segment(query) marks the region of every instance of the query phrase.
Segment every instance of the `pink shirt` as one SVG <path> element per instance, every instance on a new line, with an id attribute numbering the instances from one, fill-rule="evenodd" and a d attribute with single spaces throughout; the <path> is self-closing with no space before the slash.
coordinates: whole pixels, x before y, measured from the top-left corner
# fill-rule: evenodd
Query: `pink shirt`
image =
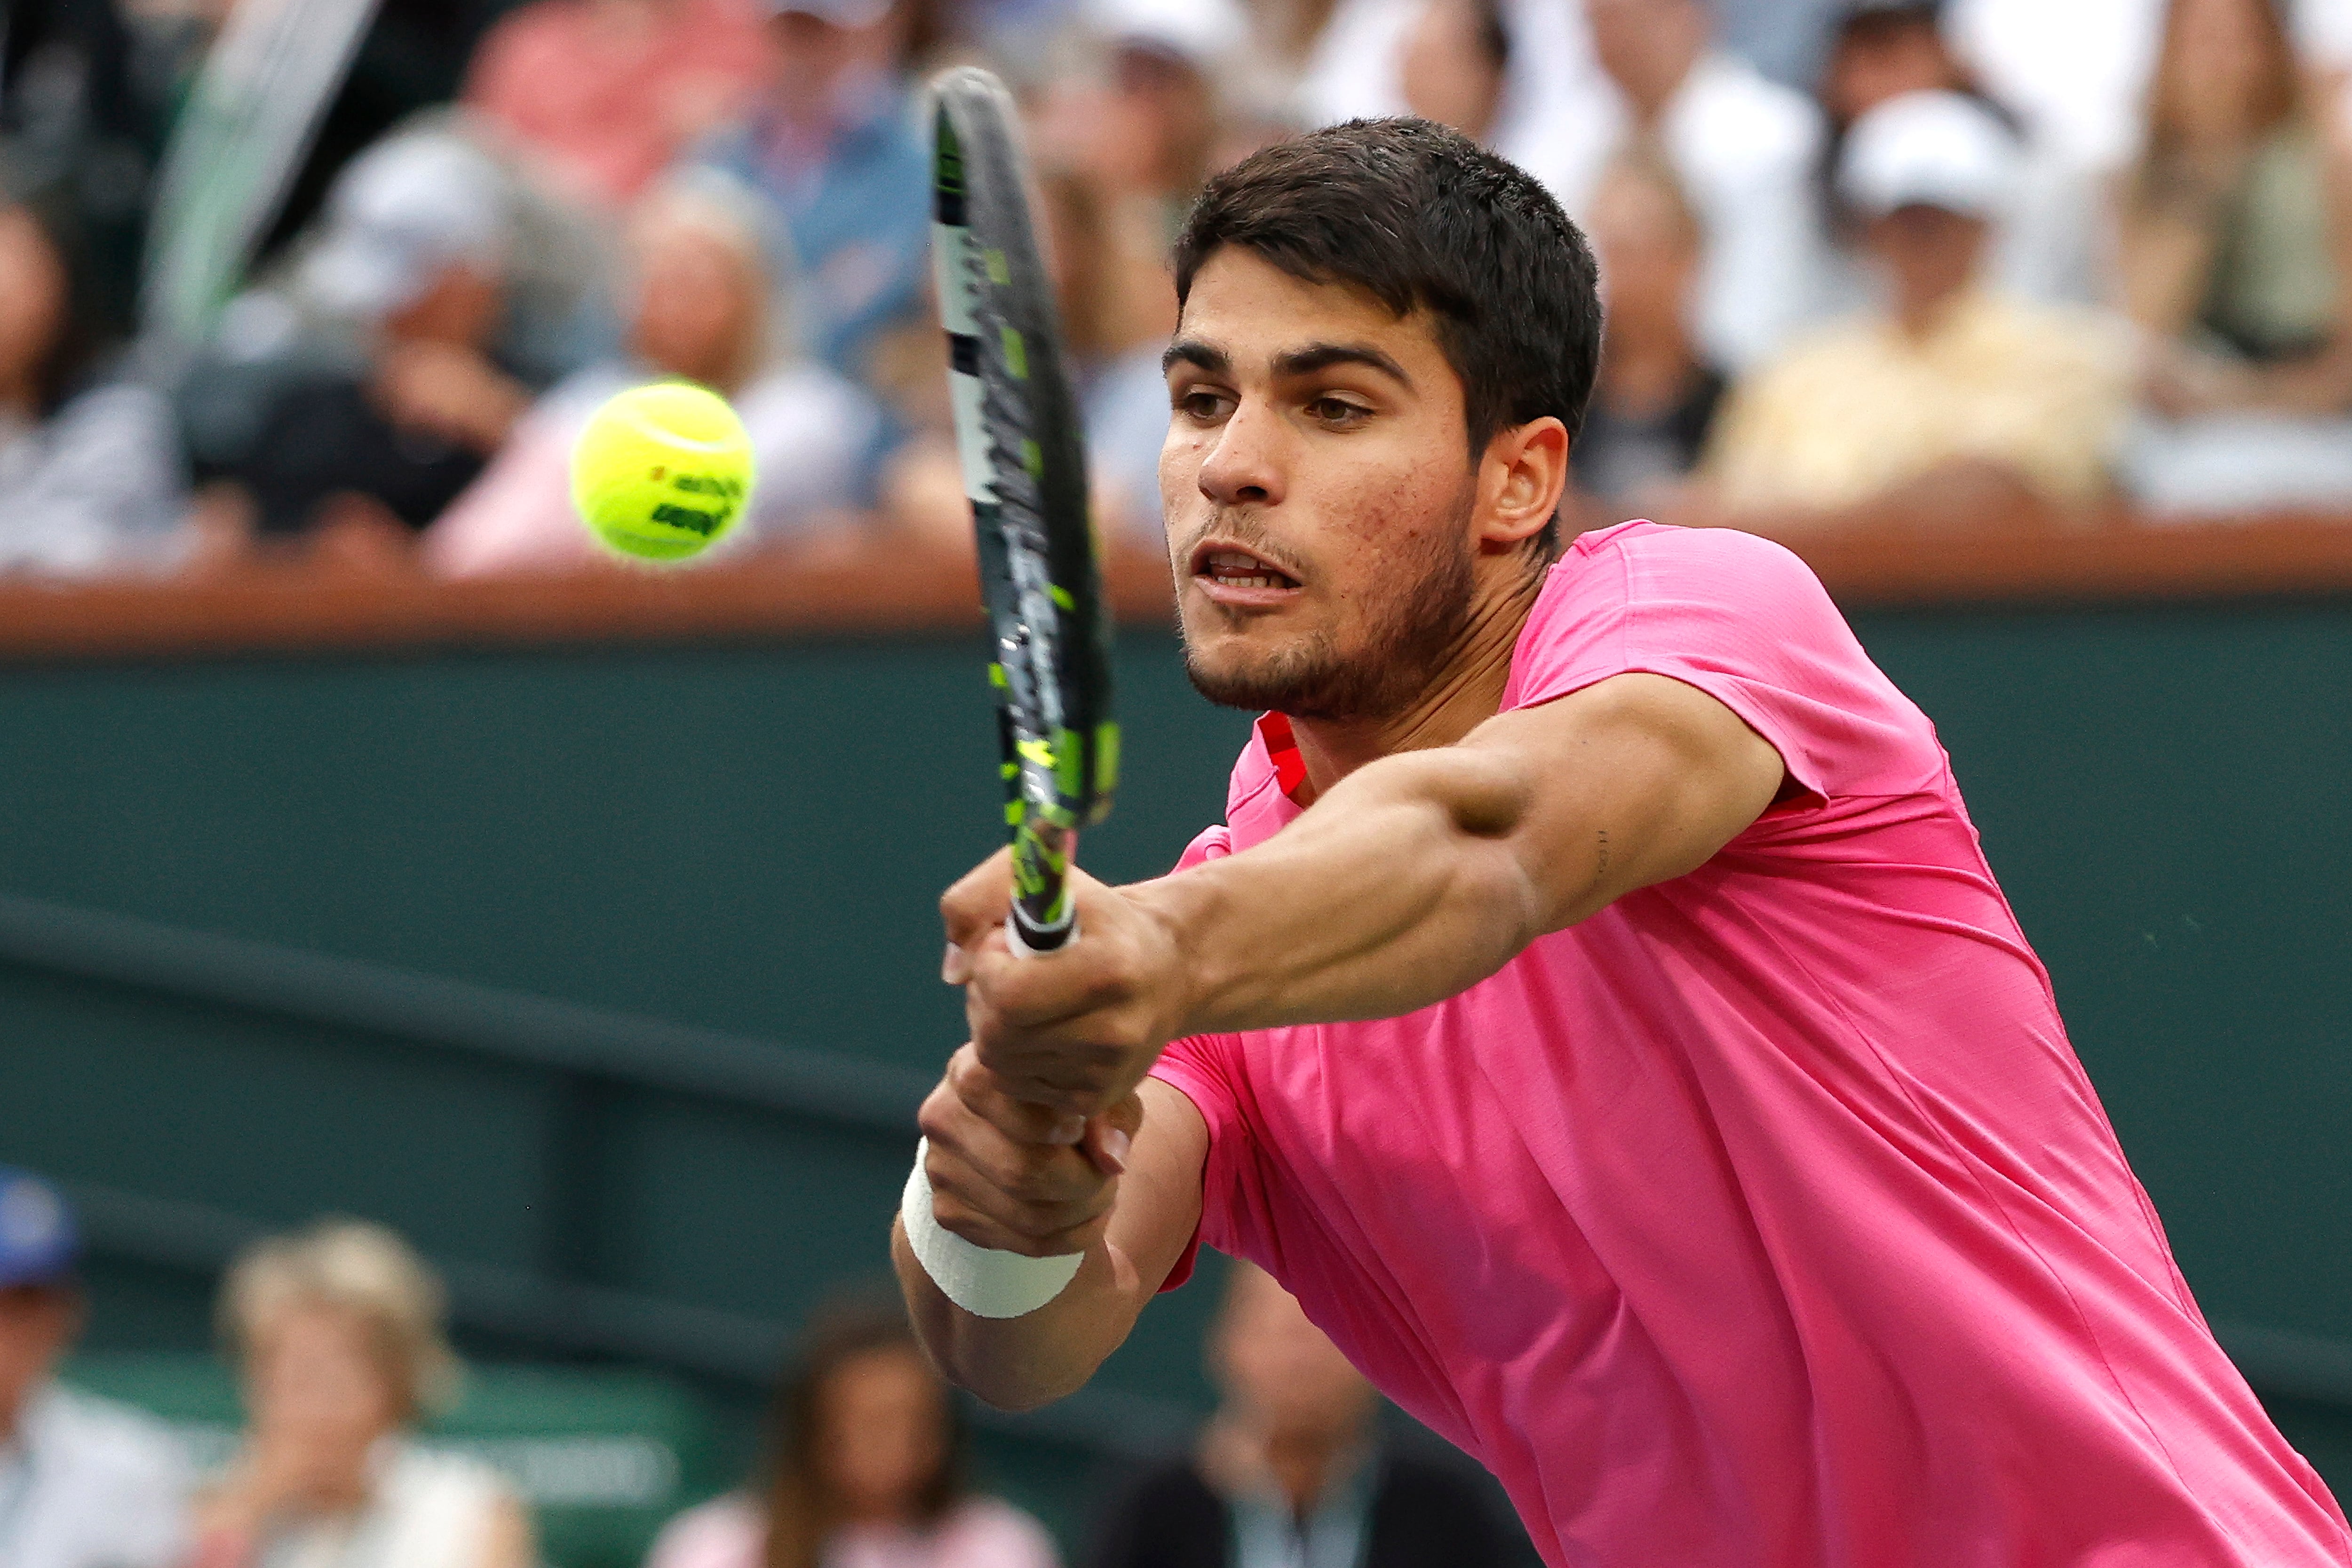
<path id="1" fill-rule="evenodd" d="M 1397 1019 L 1194 1037 L 1171 1044 L 1154 1071 L 1197 1103 L 1212 1132 L 1200 1240 L 1265 1265 L 1381 1389 L 1498 1474 L 1549 1564 L 1583 1567 L 2150 1568 L 2352 1564 L 2345 1519 L 2310 1467 L 2284 1443 L 2207 1329 L 2063 1029 L 2047 979 L 1992 879 L 1930 722 L 1873 666 L 1811 574 L 1786 550 L 1748 535 L 1635 522 L 1578 538 L 1551 574 L 1516 647 L 1503 708 L 1532 707 L 1629 670 L 1669 675 L 1714 696 L 1776 747 L 1799 789 L 1692 874 L 1628 895 L 1454 998 Z M 1227 823 L 1195 840 L 1185 866 L 1259 844 L 1300 813 L 1286 722 L 1269 717 L 1234 772 Z"/>

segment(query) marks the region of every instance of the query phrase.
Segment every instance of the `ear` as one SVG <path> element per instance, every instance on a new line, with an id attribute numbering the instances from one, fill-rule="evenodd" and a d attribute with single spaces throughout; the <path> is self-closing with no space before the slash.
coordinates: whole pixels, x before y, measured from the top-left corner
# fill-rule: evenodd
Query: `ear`
<path id="1" fill-rule="evenodd" d="M 1540 531 L 1557 512 L 1568 482 L 1570 441 L 1564 423 L 1555 416 L 1546 416 L 1498 432 L 1492 439 L 1481 462 L 1475 535 L 1480 547 L 1487 552 L 1507 552 Z"/>

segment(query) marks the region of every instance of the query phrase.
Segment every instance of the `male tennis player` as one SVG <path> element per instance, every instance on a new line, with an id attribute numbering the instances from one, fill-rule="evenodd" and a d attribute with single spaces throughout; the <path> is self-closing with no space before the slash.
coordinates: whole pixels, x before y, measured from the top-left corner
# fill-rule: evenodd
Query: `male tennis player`
<path id="1" fill-rule="evenodd" d="M 1180 239 L 1162 493 L 1191 676 L 1213 700 L 1268 710 L 1234 772 L 1226 815 L 1163 880 L 1078 892 L 1079 941 L 1043 958 L 1006 951 L 1003 863 L 986 864 L 948 894 L 948 978 L 966 984 L 971 1037 L 921 1114 L 929 1142 L 894 1249 L 916 1323 L 947 1373 L 996 1405 L 1033 1406 L 1076 1389 L 1205 1243 L 1263 1264 L 1381 1388 L 1501 1477 L 1549 1563 L 1633 1568 L 2305 1566 L 2352 1563 L 2344 1516 L 2212 1341 L 2061 1026 L 2047 980 L 1993 881 L 1930 723 L 1870 662 L 1814 578 L 1790 553 L 1749 535 L 1626 523 L 1556 545 L 1554 521 L 1598 347 L 1592 261 L 1556 205 L 1524 174 L 1426 122 L 1341 126 L 1265 150 L 1211 184 Z M 1066 1289 L 1022 1316 L 981 1315 L 1002 1286 L 1082 1254 Z"/>

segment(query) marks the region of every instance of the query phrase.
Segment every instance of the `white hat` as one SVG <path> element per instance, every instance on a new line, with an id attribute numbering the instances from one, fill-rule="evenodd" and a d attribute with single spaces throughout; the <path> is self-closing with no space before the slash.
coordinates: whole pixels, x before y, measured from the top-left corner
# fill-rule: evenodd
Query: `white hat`
<path id="1" fill-rule="evenodd" d="M 1906 92 L 1860 116 L 1849 131 L 1837 174 L 1838 194 L 1857 210 L 1877 216 L 1909 205 L 1929 205 L 1979 218 L 1999 217 L 2011 202 L 2020 178 L 2021 152 L 2009 128 L 1980 102 L 1953 91 Z"/>
<path id="2" fill-rule="evenodd" d="M 364 151 L 341 173 L 328 197 L 321 237 L 300 268 L 299 286 L 313 303 L 333 314 L 373 320 L 411 302 L 425 290 L 443 268 L 463 261 L 492 274 L 503 268 L 509 237 L 507 187 L 499 168 L 486 154 L 457 136 L 437 131 L 395 135 Z"/>
<path id="3" fill-rule="evenodd" d="M 1112 43 L 1154 50 L 1201 68 L 1215 67 L 1246 43 L 1248 21 L 1234 0 L 1094 0 L 1087 13 L 1095 30 Z"/>

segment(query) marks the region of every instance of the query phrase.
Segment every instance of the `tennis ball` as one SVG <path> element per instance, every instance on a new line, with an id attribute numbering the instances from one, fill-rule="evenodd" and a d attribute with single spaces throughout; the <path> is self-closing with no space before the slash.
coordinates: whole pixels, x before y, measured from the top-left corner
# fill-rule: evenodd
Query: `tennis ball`
<path id="1" fill-rule="evenodd" d="M 756 476 L 747 430 L 726 399 L 698 384 L 676 380 L 632 388 L 611 398 L 593 416 L 574 446 L 570 471 L 575 509 L 593 533 L 614 551 L 647 560 L 674 561 L 698 553 L 730 531 L 745 508 Z"/>

